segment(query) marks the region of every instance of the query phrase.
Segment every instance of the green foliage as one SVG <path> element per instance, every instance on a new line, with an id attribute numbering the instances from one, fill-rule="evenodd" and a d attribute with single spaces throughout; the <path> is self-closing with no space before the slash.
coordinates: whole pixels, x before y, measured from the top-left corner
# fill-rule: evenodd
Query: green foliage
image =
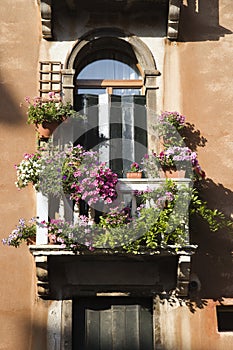
<path id="1" fill-rule="evenodd" d="M 65 119 L 69 117 L 73 117 L 82 118 L 79 113 L 73 110 L 71 103 L 68 102 L 64 103 L 59 96 L 57 97 L 54 92 L 49 92 L 47 100 L 40 97 L 36 97 L 31 100 L 30 97 L 26 97 L 25 100 L 28 105 L 28 112 L 27 110 L 28 121 L 27 119 L 28 124 L 41 124 L 44 122 L 61 122 Z"/>
<path id="2" fill-rule="evenodd" d="M 26 242 L 29 240 L 35 240 L 36 236 L 36 225 L 35 218 L 32 218 L 27 224 L 25 220 L 25 219 L 22 218 L 18 220 L 20 221 L 16 227 L 7 238 L 2 239 L 2 243 L 5 245 L 12 246 L 16 248 L 24 242 Z"/>
<path id="3" fill-rule="evenodd" d="M 203 219 L 205 221 L 206 221 L 209 227 L 210 231 L 215 232 L 223 228 L 233 230 L 233 224 L 231 220 L 227 219 L 223 212 L 222 212 L 217 209 L 210 209 L 207 202 L 202 200 L 197 189 L 193 187 L 190 208 L 190 216 L 196 216 Z"/>

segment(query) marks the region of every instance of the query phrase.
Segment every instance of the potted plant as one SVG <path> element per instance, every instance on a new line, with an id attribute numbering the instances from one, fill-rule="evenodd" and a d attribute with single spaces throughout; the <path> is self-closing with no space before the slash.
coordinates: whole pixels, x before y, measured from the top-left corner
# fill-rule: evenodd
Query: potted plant
<path id="1" fill-rule="evenodd" d="M 161 169 L 161 165 L 160 167 L 159 161 L 155 152 L 153 151 L 150 153 L 145 154 L 143 158 L 141 163 L 142 169 L 144 173 L 147 178 L 156 178 L 160 177 L 161 173 L 160 171 Z"/>
<path id="2" fill-rule="evenodd" d="M 182 146 L 184 145 L 183 138 L 180 134 L 180 133 L 185 127 L 185 116 L 175 111 L 174 112 L 164 111 L 158 117 L 158 122 L 153 128 L 157 131 L 163 148 L 167 148 L 173 146 Z"/>
<path id="3" fill-rule="evenodd" d="M 141 178 L 142 176 L 142 172 L 138 163 L 136 162 L 132 162 L 134 163 L 131 163 L 129 173 L 128 171 L 126 175 L 127 177 L 128 178 Z"/>
<path id="4" fill-rule="evenodd" d="M 61 249 L 74 250 L 72 251 L 85 249 L 92 250 L 92 233 L 94 232 L 95 226 L 91 227 L 89 221 L 88 217 L 84 216 L 80 216 L 79 222 L 73 224 L 60 219 L 57 220 L 53 219 L 47 222 L 45 221 L 38 222 L 36 218 L 32 218 L 27 224 L 25 219 L 20 219 L 16 229 L 13 230 L 7 238 L 2 239 L 2 243 L 8 246 L 12 246 L 16 248 L 25 242 L 29 245 L 30 244 L 35 244 L 36 240 L 36 227 L 40 226 L 48 229 L 48 243 L 53 244 L 60 245 Z"/>
<path id="5" fill-rule="evenodd" d="M 16 170 L 17 181 L 15 183 L 16 187 L 20 189 L 21 189 L 27 186 L 31 183 L 35 188 L 36 190 L 38 187 L 39 181 L 41 170 L 42 172 L 42 155 L 40 151 L 38 149 L 38 152 L 34 153 L 25 153 L 23 158 L 21 162 L 18 164 L 14 166 Z"/>
<path id="6" fill-rule="evenodd" d="M 16 247 L 16 248 L 24 242 L 28 244 L 35 244 L 36 238 L 36 218 L 32 218 L 27 224 L 25 219 L 22 218 L 18 220 L 20 221 L 16 227 L 10 234 L 7 238 L 1 240 L 4 245 Z"/>
<path id="7" fill-rule="evenodd" d="M 28 109 L 27 114 L 28 118 L 27 120 L 28 124 L 34 124 L 39 134 L 40 138 L 49 138 L 58 125 L 66 119 L 71 116 L 80 117 L 79 113 L 74 110 L 69 102 L 64 103 L 59 96 L 56 95 L 55 92 L 49 92 L 47 98 L 37 97 L 31 99 L 30 97 L 26 97 L 25 100 Z"/>
<path id="8" fill-rule="evenodd" d="M 159 161 L 160 164 L 165 173 L 165 177 L 185 177 L 186 170 L 192 169 L 194 162 L 196 162 L 197 157 L 196 153 L 191 151 L 188 147 L 172 146 L 159 153 L 158 157 Z"/>
<path id="9" fill-rule="evenodd" d="M 59 198 L 64 193 L 70 195 L 70 198 L 77 202 L 81 199 L 86 201 L 88 205 L 101 201 L 106 204 L 112 203 L 117 196 L 116 186 L 118 181 L 117 175 L 109 168 L 105 164 L 98 161 L 98 153 L 93 151 L 86 151 L 81 145 L 71 146 L 64 152 L 52 147 L 45 150 L 40 149 L 34 154 L 25 154 L 23 159 L 19 164 L 15 166 L 17 173 L 17 177 L 16 186 L 20 189 L 26 187 L 31 183 L 34 187 L 45 195 L 51 195 Z"/>
<path id="10" fill-rule="evenodd" d="M 207 203 L 200 198 L 197 189 L 184 186 L 180 187 L 172 179 L 167 179 L 165 183 L 156 189 L 141 191 L 136 194 L 138 203 L 137 214 L 134 218 L 130 216 L 130 208 L 114 207 L 107 213 L 102 216 L 99 223 L 94 223 L 87 216 L 81 215 L 74 224 L 61 219 L 39 222 L 33 217 L 27 224 L 24 219 L 20 219 L 16 229 L 13 230 L 8 237 L 2 240 L 3 245 L 18 247 L 24 242 L 28 244 L 35 242 L 36 228 L 38 225 L 48 229 L 48 237 L 49 243 L 60 245 L 61 249 L 80 251 L 100 249 L 114 249 L 114 251 L 118 251 L 122 250 L 136 254 L 140 251 L 150 250 L 155 251 L 170 245 L 179 247 L 186 244 L 187 234 L 187 223 L 188 217 L 199 217 L 206 221 L 210 230 L 214 232 L 222 228 L 228 229 L 232 230 L 232 221 L 227 219 L 223 213 L 215 209 L 213 210 L 208 207 Z M 190 210 L 187 213 L 187 204 Z"/>

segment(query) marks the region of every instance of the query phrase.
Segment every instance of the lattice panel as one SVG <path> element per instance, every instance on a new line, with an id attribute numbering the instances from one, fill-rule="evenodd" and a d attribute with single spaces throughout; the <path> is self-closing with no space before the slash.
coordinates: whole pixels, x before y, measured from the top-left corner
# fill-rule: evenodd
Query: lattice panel
<path id="1" fill-rule="evenodd" d="M 61 62 L 43 61 L 44 62 L 40 62 L 40 68 L 39 73 L 40 77 L 39 82 L 40 86 L 39 91 L 41 97 L 47 97 L 48 92 L 53 91 L 57 93 L 61 93 L 61 72 L 62 66 Z"/>

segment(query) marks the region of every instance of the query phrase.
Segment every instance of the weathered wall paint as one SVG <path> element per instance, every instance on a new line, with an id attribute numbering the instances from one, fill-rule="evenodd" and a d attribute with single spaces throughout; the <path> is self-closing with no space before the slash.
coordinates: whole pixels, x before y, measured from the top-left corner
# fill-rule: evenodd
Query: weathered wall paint
<path id="1" fill-rule="evenodd" d="M 176 109 L 185 114 L 187 118 L 206 140 L 205 147 L 197 146 L 200 162 L 209 179 L 205 194 L 213 206 L 223 210 L 228 215 L 232 214 L 233 185 L 232 181 L 233 153 L 232 133 L 233 127 L 232 109 L 233 91 L 232 87 L 233 69 L 232 53 L 233 35 L 233 4 L 231 0 L 184 1 L 181 10 L 180 37 L 178 42 L 169 42 L 165 37 L 164 23 L 155 16 L 140 27 L 135 14 L 123 20 L 119 15 L 119 18 L 91 16 L 84 10 L 78 13 L 68 25 L 59 18 L 56 25 L 57 41 L 47 41 L 41 38 L 40 10 L 37 1 L 14 0 L 2 0 L 0 15 L 1 28 L 0 49 L 0 107 L 1 191 L 0 195 L 1 231 L 1 238 L 5 237 L 15 226 L 20 217 L 29 218 L 36 214 L 33 189 L 17 190 L 14 185 L 15 177 L 14 165 L 20 161 L 24 152 L 35 151 L 35 134 L 32 126 L 26 125 L 25 111 L 18 106 L 26 95 L 35 96 L 38 90 L 38 60 L 57 60 L 64 63 L 67 56 L 76 42 L 83 34 L 97 26 L 115 26 L 126 30 L 136 35 L 147 44 L 154 56 L 158 70 L 163 74 L 158 79 L 158 111 Z M 233 304 L 232 296 L 233 286 L 232 259 L 232 238 L 224 232 L 219 235 L 207 232 L 206 227 L 197 227 L 191 238 L 200 245 L 197 255 L 193 259 L 192 270 L 201 280 L 201 289 L 197 297 L 208 300 L 207 304 L 192 313 L 188 307 L 177 304 L 171 306 L 167 303 L 160 305 L 160 339 L 161 349 L 172 350 L 232 349 L 233 333 L 217 333 L 215 308 L 216 303 L 211 300 L 228 296 L 225 302 Z M 1 285 L 0 314 L 0 349 L 13 350 L 37 350 L 46 349 L 47 339 L 47 320 L 50 302 L 37 299 L 36 292 L 34 261 L 26 246 L 17 249 L 0 246 Z"/>

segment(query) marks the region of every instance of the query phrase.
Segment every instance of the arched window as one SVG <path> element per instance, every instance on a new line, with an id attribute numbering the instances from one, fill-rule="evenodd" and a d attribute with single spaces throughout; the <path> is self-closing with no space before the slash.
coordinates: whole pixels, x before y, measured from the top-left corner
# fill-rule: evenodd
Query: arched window
<path id="1" fill-rule="evenodd" d="M 87 148 L 98 149 L 100 156 L 100 160 L 106 162 L 118 175 L 124 177 L 129 168 L 131 163 L 135 161 L 140 162 L 147 149 L 147 130 L 144 92 L 142 75 L 139 66 L 133 58 L 125 54 L 107 50 L 100 54 L 96 53 L 85 60 L 86 65 L 82 64 L 81 68 L 77 68 L 75 84 L 75 107 L 87 117 L 87 130 L 77 142 L 82 144 Z"/>
<path id="2" fill-rule="evenodd" d="M 101 154 L 100 158 L 108 164 L 120 176 L 124 177 L 133 161 L 140 163 L 142 158 L 147 151 L 147 147 L 151 140 L 148 130 L 151 126 L 147 122 L 147 107 L 151 110 L 155 110 L 156 103 L 155 92 L 156 86 L 154 77 L 159 74 L 152 54 L 144 42 L 135 36 L 113 28 L 99 28 L 88 33 L 81 37 L 67 58 L 63 72 L 63 88 L 64 96 L 73 98 L 74 107 L 87 117 L 86 130 L 75 142 L 83 145 L 87 148 L 97 148 Z M 71 90 L 73 85 L 73 96 L 71 96 Z"/>
<path id="3" fill-rule="evenodd" d="M 106 58 L 97 60 L 90 63 L 81 70 L 77 76 L 76 85 L 78 95 L 79 94 L 91 93 L 92 94 L 103 94 L 105 93 L 117 95 L 128 95 L 143 94 L 143 83 L 141 74 L 138 68 L 135 64 L 129 64 L 113 59 Z"/>

